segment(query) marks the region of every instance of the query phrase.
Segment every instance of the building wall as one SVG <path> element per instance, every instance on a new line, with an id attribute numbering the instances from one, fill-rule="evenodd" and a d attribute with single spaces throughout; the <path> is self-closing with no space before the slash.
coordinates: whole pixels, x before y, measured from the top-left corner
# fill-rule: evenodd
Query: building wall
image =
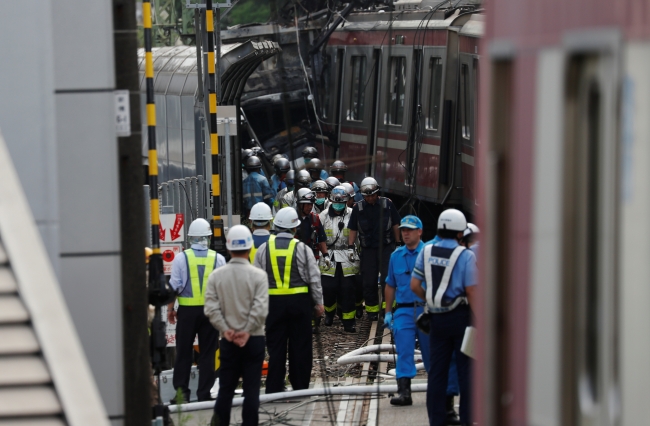
<path id="1" fill-rule="evenodd" d="M 2 75 L 0 82 L 0 125 L 59 279 L 62 290 L 108 413 L 114 425 L 123 424 L 124 407 L 123 396 L 120 232 L 118 180 L 118 150 L 114 124 L 114 70 L 112 2 L 99 0 L 76 1 L 72 0 L 7 2 L 0 17 L 0 51 Z"/>

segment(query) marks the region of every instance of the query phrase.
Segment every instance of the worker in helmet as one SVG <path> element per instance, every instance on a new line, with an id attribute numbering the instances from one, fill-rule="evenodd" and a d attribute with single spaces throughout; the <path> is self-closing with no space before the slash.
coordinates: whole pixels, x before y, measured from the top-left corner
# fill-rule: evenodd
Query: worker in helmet
<path id="1" fill-rule="evenodd" d="M 243 180 L 242 184 L 243 202 L 242 207 L 246 216 L 255 204 L 259 202 L 265 202 L 270 208 L 273 204 L 274 193 L 268 181 L 260 172 L 262 165 L 260 159 L 254 156 L 249 156 L 246 161 L 245 168 L 249 175 Z"/>
<path id="2" fill-rule="evenodd" d="M 253 206 L 249 215 L 249 219 L 252 225 L 253 230 L 252 237 L 254 243 L 250 250 L 250 260 L 253 264 L 255 254 L 257 250 L 263 243 L 267 242 L 270 236 L 271 220 L 274 218 L 270 207 L 264 203 L 258 203 Z"/>
<path id="3" fill-rule="evenodd" d="M 294 187 L 292 192 L 287 192 L 283 197 L 281 201 L 279 206 L 280 208 L 289 207 L 297 208 L 297 192 L 302 188 L 310 188 L 312 181 L 311 177 L 306 170 L 299 170 L 295 175 L 294 183 Z"/>
<path id="4" fill-rule="evenodd" d="M 176 294 L 179 306 L 177 313 L 174 309 L 174 301 L 168 305 L 168 321 L 172 324 L 176 323 L 176 357 L 173 376 L 173 387 L 182 393 L 184 401 L 190 401 L 189 381 L 193 357 L 193 343 L 198 333 L 200 353 L 198 361 L 199 373 L 199 380 L 197 395 L 199 401 L 210 400 L 210 389 L 215 381 L 215 356 L 218 346 L 218 333 L 211 325 L 203 310 L 208 279 L 211 272 L 227 263 L 223 256 L 208 248 L 213 231 L 206 219 L 198 218 L 191 223 L 188 232 L 189 242 L 192 247 L 175 256 L 171 268 L 170 286 Z M 171 403 L 179 402 L 174 398 Z"/>
<path id="5" fill-rule="evenodd" d="M 291 166 L 289 160 L 283 157 L 278 157 L 274 162 L 274 169 L 275 173 L 271 177 L 271 187 L 274 193 L 274 198 L 281 190 L 286 187 L 285 180 L 287 173 L 291 170 Z"/>
<path id="6" fill-rule="evenodd" d="M 290 170 L 286 173 L 284 181 L 285 187 L 280 190 L 275 197 L 273 207 L 273 211 L 276 212 L 280 210 L 281 208 L 289 206 L 294 207 L 290 203 L 286 198 L 288 194 L 293 194 L 295 182 L 295 170 Z"/>
<path id="7" fill-rule="evenodd" d="M 424 310 L 424 305 L 410 288 L 411 276 L 415 262 L 424 245 L 421 239 L 423 226 L 421 221 L 417 216 L 409 215 L 402 218 L 400 226 L 401 237 L 405 245 L 396 249 L 391 256 L 386 280 L 385 295 L 386 304 L 384 322 L 385 327 L 392 330 L 397 353 L 396 374 L 398 389 L 398 395 L 389 400 L 391 405 L 405 406 L 412 405 L 411 390 L 411 380 L 417 373 L 414 361 L 414 351 L 418 340 L 426 369 L 429 365 L 429 340 L 428 335 L 418 329 L 415 320 Z"/>
<path id="8" fill-rule="evenodd" d="M 363 293 L 363 282 L 361 277 L 360 272 L 354 276 L 355 288 L 355 298 L 356 314 L 356 318 L 359 319 L 363 317 L 364 309 L 363 302 L 364 304 Z M 348 198 L 347 205 L 350 209 L 356 204 L 355 197 L 357 194 L 353 186 L 348 182 L 346 182 L 341 184 L 345 189 L 349 197 Z M 358 244 L 355 245 L 358 247 Z"/>
<path id="9" fill-rule="evenodd" d="M 411 290 L 422 300 L 426 302 L 428 308 L 430 351 L 430 365 L 428 373 L 427 396 L 427 408 L 430 426 L 443 426 L 447 424 L 448 409 L 447 386 L 451 358 L 455 353 L 460 391 L 460 424 L 472 424 L 471 413 L 471 359 L 460 350 L 467 326 L 471 325 L 472 310 L 476 302 L 477 271 L 475 254 L 460 244 L 467 222 L 463 213 L 455 209 L 448 209 L 441 213 L 438 220 L 438 230 L 439 242 L 426 245 L 417 257 L 411 279 Z"/>
<path id="10" fill-rule="evenodd" d="M 365 200 L 353 205 L 349 227 L 350 231 L 349 240 L 350 247 L 353 248 L 358 235 L 361 246 L 361 274 L 362 278 L 366 312 L 370 320 L 375 321 L 379 318 L 380 304 L 377 289 L 378 276 L 380 277 L 381 292 L 383 296 L 390 257 L 400 239 L 400 233 L 399 229 L 400 217 L 394 205 L 390 199 L 378 196 L 380 188 L 375 179 L 367 176 L 361 183 L 361 191 Z M 385 301 L 380 306 L 385 309 Z"/>
<path id="11" fill-rule="evenodd" d="M 308 389 L 310 381 L 313 356 L 311 322 L 313 315 L 320 317 L 323 313 L 323 304 L 320 271 L 309 247 L 293 237 L 301 222 L 295 209 L 287 207 L 280 210 L 273 221 L 277 234 L 270 237 L 268 242 L 261 245 L 256 253 L 254 265 L 267 272 L 269 291 L 269 312 L 266 322 L 266 337 L 269 361 L 266 389 L 267 394 L 284 391 L 287 351 L 289 360 L 289 379 L 293 390 Z"/>
<path id="12" fill-rule="evenodd" d="M 311 185 L 311 189 L 315 196 L 314 204 L 313 209 L 316 214 L 319 214 L 323 211 L 327 209 L 328 205 L 328 200 L 329 190 L 328 186 L 324 180 L 318 180 Z"/>
<path id="13" fill-rule="evenodd" d="M 359 188 L 355 182 L 350 182 L 346 179 L 346 175 L 348 168 L 346 164 L 341 160 L 335 160 L 330 167 L 330 175 L 338 179 L 342 183 L 350 183 L 353 188 L 355 193 L 354 197 L 354 201 L 357 202 L 364 200 L 359 190 Z"/>
<path id="14" fill-rule="evenodd" d="M 304 161 L 305 167 L 308 167 L 311 162 L 315 159 L 319 158 L 318 150 L 314 147 L 309 146 L 303 149 L 302 154 Z M 329 175 L 324 169 L 324 167 L 321 162 L 319 174 L 312 180 L 325 180 Z"/>
<path id="15" fill-rule="evenodd" d="M 355 322 L 355 275 L 359 273 L 359 260 L 354 251 L 348 248 L 348 239 L 349 231 L 348 226 L 352 209 L 347 206 L 349 196 L 342 186 L 336 186 L 330 193 L 330 203 L 327 209 L 320 213 L 319 218 L 324 228 L 327 239 L 326 243 L 330 254 L 331 263 L 320 262 L 321 275 L 325 312 L 324 326 L 332 326 L 337 308 L 340 314 L 345 333 L 356 333 Z"/>
<path id="16" fill-rule="evenodd" d="M 216 273 L 211 273 L 208 279 L 205 301 L 204 311 L 210 322 L 221 334 L 220 349 L 220 384 L 216 402 L 214 406 L 214 419 L 211 424 L 229 425 L 233 397 L 241 376 L 243 380 L 243 393 L 244 397 L 242 415 L 243 425 L 258 425 L 259 397 L 262 365 L 265 355 L 264 325 L 268 314 L 269 294 L 267 273 L 249 264 L 249 257 L 253 244 L 253 236 L 247 227 L 235 224 L 226 234 L 226 247 L 231 257 L 230 261 Z M 269 207 L 262 203 L 261 205 L 270 211 Z"/>
<path id="17" fill-rule="evenodd" d="M 305 164 L 305 168 L 309 173 L 313 181 L 322 180 L 326 180 L 322 178 L 322 174 L 324 167 L 323 162 L 317 158 L 312 158 L 309 162 Z"/>

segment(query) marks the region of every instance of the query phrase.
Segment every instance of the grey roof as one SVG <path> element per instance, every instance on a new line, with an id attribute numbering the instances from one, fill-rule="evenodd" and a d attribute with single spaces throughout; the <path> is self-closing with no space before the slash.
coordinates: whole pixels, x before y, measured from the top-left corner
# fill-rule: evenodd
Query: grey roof
<path id="1" fill-rule="evenodd" d="M 45 425 L 108 425 L 108 419 L 54 274 L 11 161 L 3 139 L 0 134 L 0 201 L 0 291 L 0 424 Z"/>

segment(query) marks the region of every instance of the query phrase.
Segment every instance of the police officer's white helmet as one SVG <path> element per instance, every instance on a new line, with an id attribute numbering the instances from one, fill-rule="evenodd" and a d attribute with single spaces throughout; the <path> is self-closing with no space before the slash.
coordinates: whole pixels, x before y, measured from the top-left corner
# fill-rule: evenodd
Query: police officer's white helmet
<path id="1" fill-rule="evenodd" d="M 377 182 L 374 178 L 370 177 L 367 177 L 362 180 L 360 187 L 360 192 L 364 195 L 372 195 L 378 192 L 380 188 Z"/>
<path id="2" fill-rule="evenodd" d="M 252 222 L 258 221 L 267 222 L 274 218 L 270 207 L 266 203 L 262 202 L 257 202 L 251 209 L 249 216 L 249 220 L 254 221 Z"/>
<path id="3" fill-rule="evenodd" d="M 295 228 L 299 226 L 300 220 L 298 214 L 294 208 L 290 207 L 286 207 L 279 210 L 275 217 L 274 224 L 275 228 L 287 229 L 287 230 Z"/>
<path id="4" fill-rule="evenodd" d="M 467 228 L 467 221 L 463 213 L 456 209 L 449 209 L 442 212 L 439 217 L 438 222 L 438 230 L 446 230 L 462 232 Z"/>
<path id="5" fill-rule="evenodd" d="M 210 236 L 213 233 L 210 225 L 208 221 L 202 218 L 198 218 L 191 223 L 187 235 L 190 237 Z"/>
<path id="6" fill-rule="evenodd" d="M 466 228 L 463 234 L 464 237 L 466 237 L 473 234 L 475 235 L 480 233 L 480 231 L 478 227 L 474 224 L 472 223 L 468 223 Z"/>
<path id="7" fill-rule="evenodd" d="M 233 251 L 242 251 L 250 249 L 253 245 L 253 240 L 252 235 L 250 231 L 247 226 L 241 225 L 234 225 L 228 232 L 226 236 L 226 249 Z"/>

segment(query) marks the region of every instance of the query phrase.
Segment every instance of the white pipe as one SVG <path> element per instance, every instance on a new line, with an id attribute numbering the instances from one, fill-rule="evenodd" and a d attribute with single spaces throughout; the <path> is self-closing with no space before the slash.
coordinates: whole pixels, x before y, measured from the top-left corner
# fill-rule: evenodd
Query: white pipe
<path id="1" fill-rule="evenodd" d="M 367 385 L 360 385 L 356 386 L 321 387 L 317 388 L 269 394 L 260 395 L 260 403 L 265 403 L 278 400 L 305 397 L 333 395 L 361 395 L 369 393 L 393 393 L 397 392 L 397 385 L 381 385 L 377 386 Z M 216 401 L 204 401 L 177 405 L 169 405 L 170 413 L 185 412 L 213 409 Z M 427 384 L 414 384 L 410 387 L 412 392 L 426 392 L 427 388 Z M 234 398 L 232 404 L 233 407 L 242 405 L 244 398 Z"/>
<path id="2" fill-rule="evenodd" d="M 370 362 L 396 362 L 397 358 L 397 354 L 365 354 L 367 355 L 350 356 L 346 356 L 342 357 L 337 360 L 337 364 L 342 365 L 359 363 Z M 418 354 L 414 355 L 414 361 L 420 361 L 422 357 Z"/>
<path id="3" fill-rule="evenodd" d="M 425 367 L 424 363 L 418 363 L 414 366 L 416 367 L 416 371 L 424 370 L 425 368 Z M 387 374 L 391 376 L 396 376 L 396 369 L 392 369 L 388 370 Z"/>

